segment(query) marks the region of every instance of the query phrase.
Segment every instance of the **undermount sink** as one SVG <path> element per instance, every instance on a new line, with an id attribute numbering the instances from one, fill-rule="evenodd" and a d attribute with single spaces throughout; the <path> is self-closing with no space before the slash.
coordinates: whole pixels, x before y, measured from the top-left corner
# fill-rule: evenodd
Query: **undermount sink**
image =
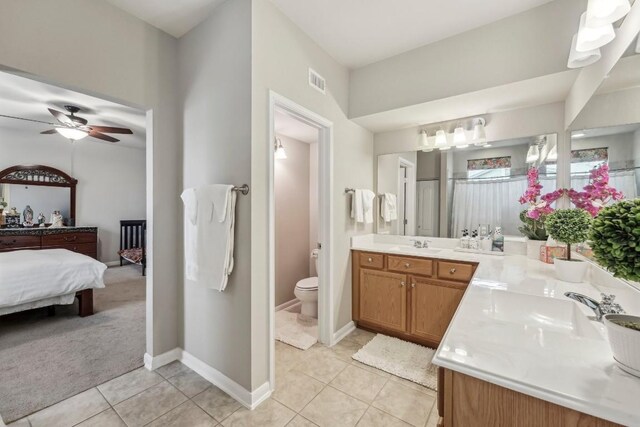
<path id="1" fill-rule="evenodd" d="M 546 331 L 565 334 L 577 337 L 602 339 L 601 335 L 588 317 L 575 302 L 571 301 L 516 293 L 498 290 L 491 290 L 491 309 L 485 314 L 497 320 L 512 322 Z"/>
<path id="2" fill-rule="evenodd" d="M 441 252 L 441 249 L 429 248 L 418 248 L 413 246 L 407 245 L 397 245 L 389 248 L 390 251 L 401 252 L 412 252 L 420 254 L 435 254 Z"/>

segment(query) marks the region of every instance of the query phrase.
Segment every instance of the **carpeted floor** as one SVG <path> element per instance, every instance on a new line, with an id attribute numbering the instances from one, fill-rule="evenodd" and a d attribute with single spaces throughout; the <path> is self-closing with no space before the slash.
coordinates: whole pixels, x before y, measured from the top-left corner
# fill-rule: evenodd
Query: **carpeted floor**
<path id="1" fill-rule="evenodd" d="M 94 291 L 94 315 L 84 318 L 77 316 L 77 302 L 72 306 L 57 306 L 55 317 L 47 317 L 47 308 L 33 310 L 0 317 L 0 414 L 7 423 L 44 408 L 142 366 L 145 347 L 145 278 L 141 277 L 139 267 L 135 266 L 108 268 L 105 277 L 106 288 Z"/>

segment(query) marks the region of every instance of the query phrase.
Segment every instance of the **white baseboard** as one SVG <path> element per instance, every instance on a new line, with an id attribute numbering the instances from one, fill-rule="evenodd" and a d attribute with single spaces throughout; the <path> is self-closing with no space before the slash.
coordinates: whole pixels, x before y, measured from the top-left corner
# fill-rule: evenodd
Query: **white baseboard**
<path id="1" fill-rule="evenodd" d="M 301 302 L 296 298 L 293 299 L 280 305 L 276 306 L 275 311 L 279 311 L 287 309 L 293 307 L 297 305 L 301 305 Z"/>
<path id="2" fill-rule="evenodd" d="M 182 363 L 219 388 L 235 399 L 245 407 L 252 410 L 257 407 L 260 403 L 269 398 L 272 392 L 269 382 L 265 383 L 252 392 L 249 391 L 228 377 L 186 351 L 182 351 L 182 355 L 181 359 Z"/>
<path id="3" fill-rule="evenodd" d="M 145 352 L 144 359 L 144 366 L 149 370 L 155 370 L 162 366 L 166 365 L 174 361 L 181 359 L 182 355 L 182 348 L 175 348 L 157 356 L 152 356 Z"/>
<path id="4" fill-rule="evenodd" d="M 351 321 L 348 323 L 339 330 L 334 333 L 333 336 L 333 345 L 337 344 L 339 342 L 353 331 L 356 329 L 355 322 Z"/>

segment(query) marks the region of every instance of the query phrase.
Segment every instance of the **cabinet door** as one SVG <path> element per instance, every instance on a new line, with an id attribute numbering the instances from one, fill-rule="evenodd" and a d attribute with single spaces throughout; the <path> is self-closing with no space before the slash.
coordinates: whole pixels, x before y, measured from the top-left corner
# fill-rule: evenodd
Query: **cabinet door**
<path id="1" fill-rule="evenodd" d="M 464 293 L 464 286 L 455 284 L 445 284 L 427 279 L 410 276 L 411 288 L 411 328 L 410 333 L 415 336 L 437 342 L 441 341 Z"/>
<path id="2" fill-rule="evenodd" d="M 406 332 L 407 316 L 407 306 L 406 275 L 366 269 L 361 269 L 360 274 L 360 320 L 380 327 L 402 332 Z"/>

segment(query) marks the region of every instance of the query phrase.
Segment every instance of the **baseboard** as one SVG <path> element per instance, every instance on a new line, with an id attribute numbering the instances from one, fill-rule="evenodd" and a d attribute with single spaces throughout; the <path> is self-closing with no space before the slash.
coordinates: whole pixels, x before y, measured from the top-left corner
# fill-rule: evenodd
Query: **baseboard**
<path id="1" fill-rule="evenodd" d="M 296 298 L 293 299 L 280 305 L 276 306 L 275 311 L 279 311 L 287 309 L 301 304 L 301 302 Z"/>
<path id="2" fill-rule="evenodd" d="M 269 398 L 272 392 L 269 382 L 265 383 L 252 392 L 249 391 L 228 377 L 191 354 L 183 350 L 181 359 L 182 363 L 213 384 L 225 392 L 247 408 L 252 410 L 257 407 L 260 403 Z"/>
<path id="3" fill-rule="evenodd" d="M 182 356 L 182 349 L 178 348 L 173 349 L 157 356 L 152 356 L 145 352 L 144 359 L 144 366 L 149 370 L 155 370 L 162 366 L 166 365 L 172 362 L 177 360 L 181 360 Z"/>
<path id="4" fill-rule="evenodd" d="M 351 321 L 348 323 L 339 330 L 334 333 L 333 336 L 333 345 L 337 344 L 339 342 L 353 331 L 356 329 L 355 322 Z"/>

